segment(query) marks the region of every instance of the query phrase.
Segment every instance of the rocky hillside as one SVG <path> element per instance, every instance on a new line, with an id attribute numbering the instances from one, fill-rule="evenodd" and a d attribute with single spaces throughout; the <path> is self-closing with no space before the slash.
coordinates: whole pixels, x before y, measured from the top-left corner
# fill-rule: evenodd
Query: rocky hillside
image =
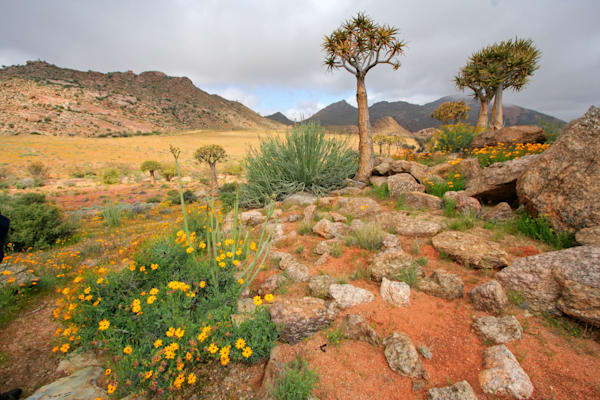
<path id="1" fill-rule="evenodd" d="M 290 126 L 294 124 L 294 121 L 293 121 L 286 117 L 283 113 L 279 112 L 266 116 L 265 118 Z"/>
<path id="2" fill-rule="evenodd" d="M 263 117 L 241 104 L 198 89 L 188 77 L 172 77 L 157 71 L 144 72 L 138 75 L 130 71 L 124 72 L 103 73 L 92 71 L 86 72 L 63 68 L 41 61 L 29 61 L 24 65 L 10 66 L 0 70 L 0 135 L 35 133 L 49 135 L 65 135 L 98 136 L 143 133 L 155 131 L 162 132 L 176 130 L 210 128 L 220 129 L 243 128 L 277 128 L 282 126 L 278 123 Z"/>
<path id="3" fill-rule="evenodd" d="M 478 103 L 469 98 L 457 98 L 448 96 L 424 105 L 418 105 L 402 101 L 392 102 L 382 101 L 374 104 L 369 107 L 370 118 L 371 124 L 376 124 L 379 119 L 386 117 L 391 117 L 403 127 L 413 132 L 426 128 L 440 126 L 440 122 L 430 117 L 431 113 L 442 103 L 447 101 L 464 100 L 472 107 L 467 121 L 475 126 L 479 110 Z M 318 121 L 323 125 L 356 125 L 358 109 L 343 100 L 326 107 L 316 113 L 307 120 Z M 506 104 L 504 108 L 505 126 L 520 125 L 539 125 L 541 121 L 562 126 L 566 123 L 561 120 L 534 110 L 530 110 L 519 106 Z"/>

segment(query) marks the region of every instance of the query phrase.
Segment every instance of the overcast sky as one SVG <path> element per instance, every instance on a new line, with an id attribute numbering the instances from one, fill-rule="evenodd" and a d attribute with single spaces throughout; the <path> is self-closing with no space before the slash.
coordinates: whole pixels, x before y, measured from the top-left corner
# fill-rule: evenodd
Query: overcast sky
<path id="1" fill-rule="evenodd" d="M 583 114 L 591 104 L 600 105 L 600 0 L 401 0 L 379 1 L 321 0 L 306 1 L 158 0 L 35 0 L 0 0 L 0 65 L 24 64 L 28 60 L 41 59 L 62 67 L 103 72 L 132 70 L 136 73 L 155 69 L 176 76 L 188 76 L 201 89 L 241 102 L 264 115 L 280 110 L 292 118 L 306 117 L 328 104 L 343 99 L 355 104 L 355 78 L 344 70 L 329 73 L 322 65 L 324 55 L 321 49 L 322 38 L 359 11 L 364 11 L 377 22 L 396 26 L 407 45 L 400 69 L 395 71 L 388 65 L 377 66 L 366 75 L 369 102 L 402 100 L 422 104 L 446 95 L 459 94 L 453 85 L 453 77 L 472 52 L 488 44 L 516 36 L 532 39 L 542 53 L 541 66 L 525 89 L 519 93 L 505 92 L 505 101 L 541 111 L 568 121 Z"/>

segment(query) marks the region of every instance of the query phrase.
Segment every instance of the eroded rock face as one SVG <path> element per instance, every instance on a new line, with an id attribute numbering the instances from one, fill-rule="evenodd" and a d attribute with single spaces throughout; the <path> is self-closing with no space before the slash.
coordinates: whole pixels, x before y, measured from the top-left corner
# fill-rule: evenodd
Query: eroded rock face
<path id="1" fill-rule="evenodd" d="M 432 222 L 420 220 L 406 215 L 404 213 L 391 211 L 392 212 L 384 212 L 376 215 L 376 221 L 382 229 L 393 231 L 396 235 L 419 237 L 428 237 L 436 235 L 442 228 L 440 224 Z"/>
<path id="2" fill-rule="evenodd" d="M 32 395 L 27 398 L 27 400 L 61 399 L 66 400 L 92 399 L 99 398 L 107 398 L 107 393 L 96 384 L 103 371 L 101 367 L 90 366 L 78 370 L 72 374 L 40 388 Z"/>
<path id="3" fill-rule="evenodd" d="M 455 274 L 449 273 L 438 268 L 429 278 L 419 280 L 419 290 L 429 295 L 442 298 L 449 300 L 459 298 L 463 296 L 464 284 L 459 276 Z"/>
<path id="4" fill-rule="evenodd" d="M 336 301 L 340 308 L 345 309 L 360 304 L 370 302 L 374 299 L 374 295 L 370 291 L 348 284 L 333 284 L 329 286 L 329 295 Z"/>
<path id="5" fill-rule="evenodd" d="M 495 278 L 506 288 L 520 293 L 526 300 L 529 307 L 534 310 L 555 313 L 561 311 L 585 322 L 600 326 L 600 246 L 580 246 L 573 248 L 545 253 L 518 259 L 509 266 L 498 273 Z"/>
<path id="6" fill-rule="evenodd" d="M 404 282 L 392 281 L 384 277 L 383 276 L 380 288 L 380 294 L 383 299 L 389 303 L 393 305 L 398 307 L 403 306 L 408 306 L 410 303 L 410 286 Z"/>
<path id="7" fill-rule="evenodd" d="M 463 190 L 459 192 L 455 191 L 449 191 L 444 194 L 443 198 L 450 201 L 454 202 L 456 211 L 465 214 L 471 214 L 478 215 L 482 212 L 482 207 L 480 203 L 476 198 L 465 195 Z"/>
<path id="8" fill-rule="evenodd" d="M 473 330 L 484 340 L 496 344 L 504 344 L 516 340 L 520 340 L 522 337 L 522 328 L 516 317 L 511 315 L 503 317 L 485 316 L 475 318 L 473 325 Z"/>
<path id="9" fill-rule="evenodd" d="M 374 346 L 380 346 L 382 341 L 378 333 L 366 322 L 362 316 L 355 314 L 349 314 L 344 317 L 341 325 L 341 329 L 344 336 L 349 339 L 363 341 L 371 344 Z"/>
<path id="10" fill-rule="evenodd" d="M 400 248 L 393 248 L 379 253 L 373 256 L 370 262 L 371 279 L 376 282 L 381 282 L 384 276 L 385 277 L 392 280 L 398 277 L 404 271 L 414 265 L 414 262 L 411 256 L 406 253 Z M 421 267 L 416 264 L 417 275 L 422 276 L 423 275 Z"/>
<path id="11" fill-rule="evenodd" d="M 600 226 L 593 226 L 595 227 L 584 228 L 577 232 L 576 236 L 576 240 L 579 244 L 584 245 L 591 245 L 600 246 Z"/>
<path id="12" fill-rule="evenodd" d="M 424 193 L 418 192 L 405 192 L 398 195 L 398 198 L 402 199 L 404 205 L 416 209 L 441 209 L 443 205 L 443 200 L 436 196 Z"/>
<path id="13" fill-rule="evenodd" d="M 409 337 L 403 333 L 398 333 L 394 332 L 391 336 L 386 337 L 383 341 L 384 349 L 384 353 L 389 366 L 394 371 L 402 375 L 415 379 L 427 379 L 427 373 L 424 368 L 414 345 Z"/>
<path id="14" fill-rule="evenodd" d="M 496 203 L 504 201 L 510 203 L 517 199 L 517 193 L 516 189 L 517 179 L 541 156 L 537 155 L 530 155 L 521 158 L 493 164 L 481 170 L 479 174 L 472 179 L 468 181 L 465 192 L 466 195 L 477 198 L 482 201 Z"/>
<path id="15" fill-rule="evenodd" d="M 517 189 L 519 200 L 525 207 L 529 214 L 535 216 L 542 214 L 549 217 L 555 228 L 563 230 L 575 230 L 600 225 L 600 202 L 597 197 L 600 192 L 600 108 L 592 106 L 583 117 L 570 122 L 555 143 L 543 153 L 532 163 L 518 180 Z"/>
<path id="16" fill-rule="evenodd" d="M 494 130 L 481 133 L 475 137 L 471 144 L 471 149 L 482 148 L 488 146 L 495 146 L 501 143 L 508 145 L 516 144 L 535 143 L 544 143 L 546 139 L 544 131 L 541 127 L 534 125 L 514 125 L 516 126 L 505 127 L 498 130 Z"/>
<path id="17" fill-rule="evenodd" d="M 338 199 L 337 203 L 345 214 L 351 215 L 356 218 L 359 218 L 381 212 L 381 206 L 374 200 L 370 198 L 366 197 L 342 197 Z"/>
<path id="18" fill-rule="evenodd" d="M 269 312 L 272 320 L 279 328 L 279 333 L 281 340 L 290 344 L 294 344 L 304 338 L 309 336 L 326 327 L 334 321 L 339 311 L 337 304 L 312 297 L 306 297 L 302 298 L 290 298 L 275 302 L 269 308 Z"/>
<path id="19" fill-rule="evenodd" d="M 530 398 L 533 392 L 534 388 L 528 376 L 522 368 L 514 356 L 505 345 L 498 345 L 484 349 L 484 355 L 483 370 L 479 375 L 479 379 L 482 390 L 488 394 L 504 396 L 511 396 L 518 399 L 526 399 Z"/>
<path id="20" fill-rule="evenodd" d="M 418 183 L 415 178 L 411 175 L 407 173 L 401 173 L 394 175 L 390 176 L 387 181 L 389 192 L 392 197 L 396 197 L 402 193 L 407 192 L 424 192 L 425 188 L 422 184 Z"/>
<path id="21" fill-rule="evenodd" d="M 501 313 L 504 308 L 508 305 L 508 298 L 504 289 L 497 280 L 492 280 L 474 288 L 469 292 L 469 296 L 475 308 L 479 310 L 497 314 Z"/>
<path id="22" fill-rule="evenodd" d="M 318 275 L 311 277 L 308 284 L 309 290 L 312 296 L 320 298 L 325 298 L 329 297 L 329 287 L 335 283 L 335 279 L 328 275 Z"/>
<path id="23" fill-rule="evenodd" d="M 466 381 L 461 381 L 454 384 L 455 385 L 439 388 L 433 388 L 428 391 L 428 395 L 427 400 L 478 400 L 470 384 Z"/>
<path id="24" fill-rule="evenodd" d="M 446 231 L 437 235 L 432 238 L 432 243 L 436 250 L 443 252 L 458 262 L 466 266 L 474 268 L 501 268 L 509 264 L 509 260 L 508 255 L 497 243 L 483 239 L 478 236 L 468 233 L 456 231 Z"/>

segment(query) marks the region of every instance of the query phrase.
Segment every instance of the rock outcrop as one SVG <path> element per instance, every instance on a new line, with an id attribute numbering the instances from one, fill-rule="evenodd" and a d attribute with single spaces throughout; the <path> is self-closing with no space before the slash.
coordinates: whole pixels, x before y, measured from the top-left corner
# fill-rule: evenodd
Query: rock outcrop
<path id="1" fill-rule="evenodd" d="M 474 288 L 468 293 L 475 309 L 492 313 L 499 314 L 508 304 L 508 298 L 504 289 L 497 280 L 492 280 Z"/>
<path id="2" fill-rule="evenodd" d="M 339 309 L 335 302 L 327 302 L 321 299 L 310 297 L 294 298 L 286 299 L 273 303 L 269 308 L 269 312 L 272 320 L 278 328 L 280 337 L 282 341 L 292 344 L 296 343 L 305 337 L 307 337 L 328 326 L 334 321 L 337 316 Z"/>
<path id="3" fill-rule="evenodd" d="M 413 258 L 408 254 L 404 252 L 401 248 L 393 248 L 376 254 L 371 258 L 369 266 L 371 273 L 371 279 L 376 282 L 381 282 L 384 276 L 385 277 L 392 280 L 397 279 L 405 270 L 414 266 L 418 276 L 423 276 L 422 270 L 419 265 L 415 265 Z"/>
<path id="4" fill-rule="evenodd" d="M 530 398 L 533 392 L 534 388 L 528 376 L 517 361 L 515 357 L 505 345 L 498 345 L 484 349 L 484 356 L 483 369 L 479 375 L 479 379 L 482 390 L 487 394 L 505 396 L 511 396 L 518 399 L 526 399 Z"/>
<path id="5" fill-rule="evenodd" d="M 428 391 L 428 395 L 427 400 L 478 400 L 470 384 L 466 381 L 460 381 L 453 385 L 445 387 L 439 388 L 433 388 Z"/>
<path id="6" fill-rule="evenodd" d="M 410 303 L 410 287 L 404 282 L 393 281 L 386 279 L 388 278 L 383 277 L 380 288 L 380 294 L 383 299 L 389 303 L 395 306 L 408 306 Z"/>
<path id="7" fill-rule="evenodd" d="M 482 238 L 473 234 L 456 231 L 445 231 L 433 237 L 432 242 L 436 250 L 444 253 L 463 265 L 474 268 L 501 268 L 509 264 L 508 254 L 496 243 Z"/>
<path id="8" fill-rule="evenodd" d="M 391 211 L 392 212 L 383 212 L 375 216 L 377 222 L 383 229 L 391 231 L 398 235 L 416 237 L 428 237 L 436 235 L 442 228 L 441 225 L 433 222 L 420 220 L 409 216 L 404 213 Z"/>
<path id="9" fill-rule="evenodd" d="M 373 346 L 377 346 L 381 345 L 382 340 L 378 333 L 366 322 L 362 316 L 355 314 L 349 314 L 344 317 L 340 327 L 344 336 L 349 339 L 363 341 L 372 344 Z"/>
<path id="10" fill-rule="evenodd" d="M 521 339 L 523 333 L 522 328 L 516 317 L 511 315 L 503 317 L 485 316 L 475 318 L 473 325 L 474 331 L 485 341 L 495 344 L 504 344 L 512 341 Z"/>
<path id="11" fill-rule="evenodd" d="M 343 310 L 344 309 L 360 304 L 370 302 L 374 299 L 374 295 L 370 291 L 348 284 L 333 284 L 329 286 L 329 294 Z"/>
<path id="12" fill-rule="evenodd" d="M 495 146 L 501 143 L 506 145 L 532 143 L 541 143 L 545 142 L 546 138 L 544 130 L 540 127 L 535 125 L 515 125 L 496 130 L 494 130 L 481 133 L 475 137 L 471 144 L 472 149 L 490 146 Z"/>
<path id="13" fill-rule="evenodd" d="M 419 290 L 429 295 L 449 300 L 463 297 L 464 283 L 458 275 L 450 273 L 440 269 L 434 271 L 430 277 L 419 280 Z"/>
<path id="14" fill-rule="evenodd" d="M 407 173 L 401 173 L 390 176 L 387 180 L 388 187 L 391 197 L 398 197 L 401 193 L 408 192 L 424 192 L 425 188 L 422 184 L 418 183 L 416 179 L 411 175 Z"/>

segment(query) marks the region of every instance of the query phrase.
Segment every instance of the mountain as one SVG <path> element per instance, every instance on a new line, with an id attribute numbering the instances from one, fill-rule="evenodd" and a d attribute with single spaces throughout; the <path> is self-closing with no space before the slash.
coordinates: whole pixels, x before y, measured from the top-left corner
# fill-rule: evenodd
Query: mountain
<path id="1" fill-rule="evenodd" d="M 380 118 L 391 117 L 403 127 L 413 132 L 426 128 L 440 126 L 441 122 L 430 117 L 431 113 L 442 103 L 448 101 L 464 100 L 471 108 L 467 122 L 476 125 L 479 108 L 479 103 L 470 98 L 446 96 L 425 105 L 418 105 L 402 101 L 392 102 L 382 101 L 369 106 L 370 123 L 374 126 Z M 358 109 L 343 100 L 323 108 L 308 119 L 312 121 L 317 120 L 323 125 L 357 125 Z M 565 122 L 549 115 L 514 105 L 504 104 L 503 111 L 506 126 L 519 125 L 539 124 L 541 120 L 563 126 Z"/>
<path id="2" fill-rule="evenodd" d="M 24 65 L 11 66 L 0 69 L 0 135 L 33 133 L 53 135 L 107 136 L 156 131 L 163 132 L 177 130 L 209 128 L 220 129 L 249 128 L 282 128 L 279 123 L 263 117 L 238 102 L 230 101 L 216 95 L 212 95 L 198 88 L 186 77 L 172 77 L 157 71 L 144 72 L 137 75 L 130 71 L 106 73 L 61 68 L 42 61 L 29 61 Z"/>
<path id="3" fill-rule="evenodd" d="M 411 136 L 411 132 L 406 129 L 399 124 L 395 119 L 389 116 L 384 117 L 380 118 L 373 124 L 372 129 L 373 134 L 399 135 L 402 136 Z"/>
<path id="4" fill-rule="evenodd" d="M 277 122 L 278 122 L 285 125 L 293 125 L 295 122 L 286 117 L 283 113 L 279 112 L 264 117 Z"/>

